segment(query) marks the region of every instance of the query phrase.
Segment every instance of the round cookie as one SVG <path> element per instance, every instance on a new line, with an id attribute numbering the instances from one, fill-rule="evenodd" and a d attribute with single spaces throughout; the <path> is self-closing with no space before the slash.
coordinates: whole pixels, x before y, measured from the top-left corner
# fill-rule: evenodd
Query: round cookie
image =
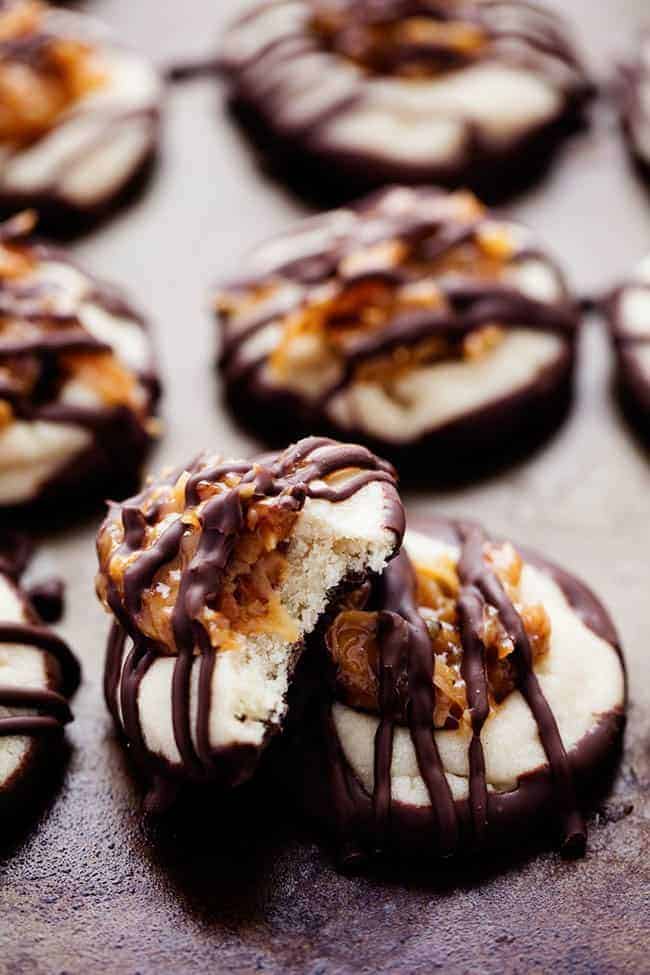
<path id="1" fill-rule="evenodd" d="M 606 299 L 604 307 L 609 320 L 611 337 L 617 358 L 617 385 L 621 403 L 626 414 L 645 439 L 650 443 L 650 256 L 637 266 L 630 278 Z"/>
<path id="2" fill-rule="evenodd" d="M 482 193 L 509 193 L 541 168 L 559 139 L 580 119 L 591 86 L 556 14 L 531 4 L 515 2 L 435 2 L 431 0 L 383 0 L 379 3 L 350 0 L 264 0 L 233 24 L 222 40 L 220 66 L 229 84 L 232 104 L 285 177 L 296 179 L 312 192 L 340 200 L 389 182 L 466 185 Z"/>
<path id="3" fill-rule="evenodd" d="M 230 787 L 251 776 L 270 738 L 279 731 L 286 713 L 286 695 L 307 634 L 313 630 L 334 595 L 352 581 L 357 585 L 371 572 L 380 572 L 401 543 L 405 516 L 395 488 L 395 471 L 364 448 L 311 437 L 278 454 L 241 462 L 209 454 L 149 485 L 139 496 L 111 508 L 98 536 L 99 571 L 96 590 L 104 605 L 115 617 L 108 645 L 104 684 L 107 706 L 150 785 L 147 806 L 158 811 L 170 802 L 181 784 L 214 782 Z"/>
<path id="4" fill-rule="evenodd" d="M 44 625 L 35 610 L 30 594 L 20 587 L 19 581 L 27 556 L 19 545 L 7 547 L 4 537 L 0 542 L 0 807 L 3 812 L 13 810 L 27 796 L 37 792 L 45 779 L 60 746 L 63 727 L 73 719 L 67 700 L 79 683 L 79 665 L 66 644 Z"/>
<path id="5" fill-rule="evenodd" d="M 609 770 L 622 731 L 625 702 L 624 669 L 616 634 L 605 609 L 582 583 L 537 555 L 488 538 L 477 524 L 433 520 L 406 534 L 404 547 L 369 591 L 349 597 L 318 638 L 319 649 L 330 668 L 330 686 L 319 707 L 313 701 L 306 710 L 312 717 L 312 731 L 300 742 L 308 805 L 333 835 L 344 860 L 353 860 L 373 852 L 450 856 L 492 847 L 525 845 L 554 828 L 561 829 L 565 853 L 582 853 L 587 836 L 578 803 L 584 792 Z"/>
<path id="6" fill-rule="evenodd" d="M 117 290 L 99 281 L 75 264 L 65 252 L 29 237 L 34 221 L 28 212 L 0 225 L 0 455 L 0 512 L 19 507 L 65 505 L 133 488 L 153 429 L 152 412 L 159 392 L 150 342 L 144 322 Z"/>
<path id="7" fill-rule="evenodd" d="M 6 213 L 33 205 L 54 225 L 67 227 L 63 219 L 95 216 L 119 200 L 152 158 L 157 147 L 162 83 L 155 69 L 140 57 L 116 45 L 89 15 L 55 8 L 36 0 L 4 0 L 0 7 L 0 209 Z"/>
<path id="8" fill-rule="evenodd" d="M 630 151 L 646 177 L 650 178 L 650 30 L 645 30 L 641 34 L 639 47 L 635 59 L 621 67 L 618 91 L 621 120 Z"/>
<path id="9" fill-rule="evenodd" d="M 247 260 L 243 277 L 220 288 L 215 299 L 222 340 L 220 366 L 227 398 L 237 418 L 272 443 L 313 431 L 362 442 L 395 461 L 401 472 L 434 480 L 464 471 L 470 473 L 534 445 L 562 420 L 571 398 L 578 316 L 560 271 L 523 227 L 496 218 L 469 193 L 394 187 L 376 193 L 352 206 L 311 218 L 259 247 Z M 443 455 L 443 466 L 430 461 Z"/>

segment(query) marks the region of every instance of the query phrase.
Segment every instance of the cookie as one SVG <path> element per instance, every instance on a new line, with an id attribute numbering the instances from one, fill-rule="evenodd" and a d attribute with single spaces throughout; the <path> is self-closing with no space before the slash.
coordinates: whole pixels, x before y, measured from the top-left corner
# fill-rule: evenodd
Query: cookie
<path id="1" fill-rule="evenodd" d="M 0 8 L 0 209 L 8 213 L 24 207 L 38 207 L 43 217 L 58 228 L 71 219 L 86 218 L 105 212 L 130 188 L 152 158 L 157 147 L 162 83 L 156 71 L 145 59 L 116 45 L 90 16 L 53 7 L 36 0 L 5 0 Z"/>
<path id="2" fill-rule="evenodd" d="M 497 218 L 465 190 L 448 194 L 435 189 L 392 187 L 351 206 L 311 218 L 258 248 L 246 259 L 243 277 L 219 288 L 215 301 L 221 337 L 220 367 L 227 399 L 236 417 L 253 432 L 271 442 L 293 438 L 311 430 L 361 442 L 393 460 L 404 475 L 413 472 L 430 481 L 464 469 L 471 474 L 482 465 L 500 462 L 514 447 L 522 453 L 550 432 L 564 416 L 571 397 L 578 316 L 560 270 L 523 227 Z"/>
<path id="3" fill-rule="evenodd" d="M 639 47 L 634 59 L 621 67 L 617 89 L 621 121 L 631 154 L 646 177 L 650 178 L 650 30 L 641 31 Z"/>
<path id="4" fill-rule="evenodd" d="M 626 415 L 645 440 L 650 444 L 650 258 L 646 258 L 635 269 L 626 282 L 616 289 L 606 299 L 603 306 L 610 325 L 610 333 L 617 360 L 616 383 L 620 401 Z"/>
<path id="5" fill-rule="evenodd" d="M 477 524 L 432 519 L 420 530 L 407 532 L 404 547 L 369 591 L 349 595 L 318 639 L 319 650 L 330 671 L 329 688 L 306 710 L 312 717 L 312 736 L 301 743 L 307 804 L 331 833 L 347 863 L 374 853 L 444 856 L 471 854 L 493 847 L 513 849 L 536 842 L 553 829 L 560 831 L 564 853 L 577 855 L 585 849 L 586 830 L 578 802 L 593 783 L 603 778 L 619 743 L 625 705 L 624 670 L 616 633 L 604 608 L 582 582 L 538 556 L 487 536 Z"/>
<path id="6" fill-rule="evenodd" d="M 98 536 L 99 571 L 96 588 L 103 604 L 115 617 L 108 645 L 105 672 L 105 697 L 115 722 L 149 784 L 148 809 L 162 810 L 182 784 L 213 782 L 225 787 L 237 784 L 251 776 L 270 738 L 279 731 L 285 716 L 287 691 L 307 634 L 317 625 L 334 593 L 354 580 L 357 585 L 371 572 L 379 572 L 399 546 L 403 531 L 403 510 L 396 491 L 394 470 L 362 447 L 310 437 L 276 455 L 236 462 L 210 453 L 150 484 L 139 496 L 111 508 Z"/>
<path id="7" fill-rule="evenodd" d="M 228 82 L 232 104 L 284 177 L 307 184 L 308 191 L 341 200 L 390 182 L 469 186 L 481 193 L 507 194 L 539 170 L 560 139 L 581 117 L 591 87 L 561 19 L 540 6 L 516 2 L 434 2 L 430 0 L 383 0 L 379 3 L 342 0 L 264 0 L 235 22 L 223 38 L 219 65 Z"/>
<path id="8" fill-rule="evenodd" d="M 20 578 L 28 557 L 22 546 L 23 539 L 10 540 L 4 535 L 0 540 L 0 809 L 4 812 L 22 810 L 22 801 L 38 793 L 60 751 L 63 727 L 72 720 L 68 699 L 79 684 L 79 666 L 67 644 L 45 625 L 36 611 L 30 592 L 21 587 Z"/>
<path id="9" fill-rule="evenodd" d="M 159 390 L 148 333 L 141 317 L 132 309 L 118 290 L 101 282 L 80 267 L 64 251 L 29 237 L 34 221 L 28 211 L 0 225 L 0 311 L 4 321 L 0 342 L 0 510 L 39 507 L 45 511 L 57 504 L 67 509 L 80 501 L 133 489 L 153 428 L 152 413 Z"/>

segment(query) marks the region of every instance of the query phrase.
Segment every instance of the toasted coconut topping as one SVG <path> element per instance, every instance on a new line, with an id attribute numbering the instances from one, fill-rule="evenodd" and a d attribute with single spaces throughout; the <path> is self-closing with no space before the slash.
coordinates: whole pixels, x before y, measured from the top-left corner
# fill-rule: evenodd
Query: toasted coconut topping
<path id="1" fill-rule="evenodd" d="M 433 681 L 436 688 L 434 722 L 435 728 L 456 728 L 460 722 L 471 724 L 465 681 L 462 675 L 463 649 L 458 608 L 458 600 L 461 588 L 456 563 L 444 553 L 431 563 L 414 565 L 417 581 L 417 605 L 429 633 L 434 663 Z M 326 635 L 326 643 L 334 663 L 337 694 L 350 706 L 376 712 L 378 708 L 378 651 L 377 636 L 381 611 L 367 611 L 354 606 L 342 610 L 333 621 Z M 508 597 L 521 617 L 536 661 L 547 653 L 550 645 L 550 621 L 543 606 L 523 604 L 520 592 L 522 558 L 510 543 L 496 544 L 489 542 L 484 545 L 484 560 L 500 580 Z M 484 610 L 482 640 L 485 647 L 490 708 L 493 712 L 515 688 L 517 683 L 512 654 L 515 648 L 494 608 L 486 603 Z"/>
<path id="2" fill-rule="evenodd" d="M 59 118 L 82 98 L 103 85 L 106 79 L 105 67 L 97 50 L 88 43 L 50 33 L 47 24 L 47 5 L 36 0 L 10 0 L 0 8 L 0 141 L 16 148 L 24 147 L 47 133 L 57 122 Z"/>
<path id="3" fill-rule="evenodd" d="M 490 35 L 486 24 L 481 22 L 480 10 L 458 3 L 456 11 L 445 10 L 441 4 L 428 3 L 424 0 L 414 3 L 395 2 L 372 6 L 342 0 L 314 0 L 311 27 L 326 48 L 355 63 L 370 73 L 396 75 L 403 78 L 427 78 L 478 59 L 488 51 Z"/>

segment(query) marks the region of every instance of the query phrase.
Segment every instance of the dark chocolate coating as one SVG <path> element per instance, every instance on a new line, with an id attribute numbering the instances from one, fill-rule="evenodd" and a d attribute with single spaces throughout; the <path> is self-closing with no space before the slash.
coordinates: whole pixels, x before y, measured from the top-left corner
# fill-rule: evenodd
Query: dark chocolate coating
<path id="1" fill-rule="evenodd" d="M 482 559 L 483 532 L 474 524 L 429 517 L 414 527 L 436 537 L 461 545 L 459 619 L 464 652 L 462 665 L 469 700 L 474 701 L 469 759 L 469 798 L 455 801 L 443 776 L 435 742 L 428 763 L 423 763 L 414 737 L 419 768 L 432 802 L 425 808 L 390 800 L 391 733 L 383 732 L 401 718 L 388 705 L 397 691 L 387 692 L 383 684 L 389 674 L 393 688 L 399 688 L 404 667 L 409 676 L 408 713 L 412 713 L 417 703 L 424 704 L 430 740 L 434 742 L 432 681 L 421 684 L 413 679 L 413 649 L 401 660 L 394 646 L 396 632 L 413 644 L 419 629 L 431 660 L 430 643 L 413 601 L 412 570 L 404 553 L 389 565 L 368 605 L 394 621 L 386 636 L 379 630 L 380 722 L 375 740 L 375 790 L 372 796 L 366 792 L 345 758 L 331 715 L 332 692 L 320 688 L 305 714 L 310 715 L 299 748 L 304 759 L 307 809 L 329 833 L 336 845 L 341 862 L 348 866 L 376 852 L 422 856 L 464 854 L 532 840 L 561 828 L 563 852 L 571 856 L 584 852 L 586 833 L 577 798 L 607 773 L 621 737 L 625 717 L 622 709 L 603 714 L 597 724 L 567 754 L 554 718 L 534 674 L 528 640 L 519 617 L 497 578 Z M 487 792 L 479 733 L 488 712 L 480 624 L 485 602 L 499 609 L 500 620 L 514 642 L 518 668 L 517 684 L 536 721 L 548 763 L 520 777 L 516 790 L 505 793 Z M 524 559 L 553 577 L 573 609 L 587 626 L 614 647 L 623 663 L 616 631 L 606 610 L 584 584 L 537 554 L 523 549 Z M 313 656 L 323 658 L 322 636 L 314 638 Z"/>
<path id="2" fill-rule="evenodd" d="M 36 420 L 76 424 L 92 434 L 92 443 L 72 457 L 40 485 L 36 496 L 20 504 L 0 507 L 0 516 L 7 521 L 16 514 L 22 519 L 46 513 L 59 504 L 65 512 L 74 504 L 87 504 L 104 499 L 109 494 L 122 497 L 137 485 L 141 464 L 151 439 L 141 419 L 127 406 L 79 406 L 56 399 L 56 384 L 48 381 L 59 354 L 69 351 L 108 351 L 110 347 L 94 338 L 75 315 L 62 315 L 43 308 L 41 300 L 48 297 L 29 287 L 25 289 L 6 281 L 0 283 L 0 311 L 27 322 L 61 325 L 28 342 L 0 341 L 0 361 L 14 359 L 22 354 L 36 358 L 45 380 L 36 401 L 7 386 L 0 386 L 0 397 L 9 402 L 16 417 L 27 421 Z M 78 266 L 64 250 L 40 241 L 21 241 L 39 262 L 48 260 L 71 265 L 92 283 L 92 300 L 108 312 L 122 316 L 148 333 L 147 322 L 129 304 L 118 289 L 94 277 L 84 268 Z M 144 411 L 147 418 L 154 412 L 160 393 L 155 357 L 151 350 L 148 366 L 135 377 L 147 393 Z M 11 235 L 12 221 L 0 225 L 0 231 Z"/>
<path id="3" fill-rule="evenodd" d="M 633 335 L 627 331 L 622 312 L 622 301 L 628 289 L 647 290 L 650 299 L 650 283 L 631 279 L 610 293 L 598 306 L 607 319 L 612 346 L 616 357 L 615 390 L 625 417 L 640 435 L 645 444 L 650 445 L 650 380 L 638 360 L 637 353 L 650 344 L 650 315 L 647 324 L 647 331 L 645 335 Z"/>
<path id="4" fill-rule="evenodd" d="M 328 46 L 325 40 L 306 28 L 292 30 L 250 55 L 243 64 L 234 63 L 226 42 L 212 70 L 219 70 L 227 80 L 230 106 L 279 177 L 304 194 L 332 205 L 391 182 L 469 187 L 490 199 L 508 197 L 542 174 L 560 142 L 585 121 L 585 105 L 594 90 L 557 16 L 541 7 L 510 0 L 504 3 L 462 3 L 458 9 L 420 1 L 405 3 L 398 0 L 371 6 L 351 0 L 344 34 L 354 37 L 355 25 L 369 21 L 391 25 L 413 16 L 442 22 L 457 19 L 480 28 L 490 40 L 485 49 L 474 55 L 448 54 L 446 68 L 456 72 L 484 60 L 526 68 L 551 82 L 565 74 L 565 83 L 557 82 L 562 95 L 558 111 L 544 123 L 532 122 L 503 146 L 489 140 L 469 118 L 464 120 L 463 148 L 452 150 L 446 162 L 397 160 L 372 147 L 350 150 L 329 144 L 323 125 L 366 96 L 363 79 L 331 105 L 299 124 L 283 125 L 277 117 L 284 101 L 297 96 L 289 85 L 266 83 L 283 64 L 287 81 L 291 60 L 309 52 L 331 52 L 345 58 L 340 35 Z M 375 65 L 369 74 L 392 75 L 399 65 L 412 58 L 420 65 L 440 66 L 441 48 L 423 43 L 413 51 L 396 51 L 396 63 Z M 178 65 L 169 74 L 174 81 L 193 76 L 191 65 Z M 250 21 L 270 4 L 261 3 L 241 19 Z M 198 72 L 205 72 L 209 65 L 206 61 L 198 66 Z M 255 76 L 256 67 L 263 69 L 261 76 Z"/>
<path id="5" fill-rule="evenodd" d="M 123 540 L 117 552 L 120 557 L 138 553 L 125 571 L 121 592 L 104 565 L 100 567 L 107 580 L 107 601 L 115 618 L 109 637 L 104 676 L 104 697 L 116 724 L 131 744 L 133 755 L 152 783 L 147 803 L 150 810 L 166 807 L 179 781 L 236 785 L 252 774 L 266 741 L 258 749 L 248 745 L 214 749 L 210 743 L 211 681 L 217 652 L 197 614 L 216 595 L 238 538 L 246 528 L 240 488 L 253 485 L 253 497 L 275 499 L 277 507 L 299 512 L 306 498 L 320 498 L 334 503 L 346 500 L 372 481 L 383 484 L 385 495 L 385 526 L 394 533 L 397 549 L 404 533 L 404 512 L 395 487 L 396 477 L 394 469 L 362 447 L 313 437 L 299 442 L 276 456 L 266 456 L 248 461 L 226 461 L 206 466 L 205 458 L 199 457 L 188 469 L 191 475 L 185 487 L 185 504 L 192 507 L 200 502 L 199 484 L 220 481 L 228 472 L 242 475 L 239 484 L 209 499 L 200 513 L 200 540 L 192 560 L 182 568 L 172 622 L 176 648 L 171 701 L 174 736 L 182 761 L 176 768 L 148 751 L 140 722 L 138 696 L 141 681 L 161 651 L 156 642 L 141 631 L 138 621 L 142 595 L 162 568 L 177 556 L 187 527 L 179 517 L 170 523 L 150 548 L 142 549 L 146 524 L 157 519 L 156 505 L 147 511 L 148 501 L 160 485 L 154 483 L 121 506 L 112 505 L 105 524 L 123 524 Z M 192 734 L 190 707 L 190 678 L 196 649 L 200 655 L 195 745 Z M 339 487 L 322 484 L 322 477 L 354 467 L 360 472 Z M 302 649 L 300 645 L 290 648 L 289 674 Z M 175 472 L 166 483 L 174 483 L 179 472 Z M 122 719 L 118 710 L 118 689 Z"/>
<path id="6" fill-rule="evenodd" d="M 268 357 L 245 362 L 245 339 L 274 317 L 263 311 L 238 333 L 221 315 L 221 354 L 218 365 L 223 377 L 226 400 L 238 421 L 273 445 L 316 431 L 329 436 L 364 442 L 373 451 L 392 460 L 404 476 L 431 483 L 474 474 L 523 454 L 547 437 L 564 418 L 571 402 L 579 317 L 560 270 L 547 255 L 524 246 L 512 255 L 509 266 L 531 257 L 542 261 L 558 280 L 559 296 L 555 302 L 534 301 L 514 286 L 485 281 L 464 272 L 450 284 L 436 278 L 451 307 L 448 313 L 434 309 L 393 318 L 378 332 L 360 341 L 346 357 L 345 376 L 319 400 L 309 402 L 301 393 L 268 382 L 263 373 Z M 329 399 L 353 379 L 354 368 L 393 348 L 411 348 L 424 338 L 440 336 L 453 343 L 492 321 L 506 328 L 519 327 L 551 332 L 563 341 L 556 357 L 526 383 L 501 396 L 435 426 L 408 441 L 384 440 L 359 427 L 339 427 L 325 412 Z M 341 273 L 339 262 L 347 253 L 384 240 L 421 240 L 422 249 L 442 257 L 458 243 L 473 240 L 484 220 L 467 226 L 450 219 L 427 223 L 418 212 L 417 200 L 434 200 L 440 191 L 420 188 L 410 214 L 377 217 L 391 190 L 373 194 L 352 207 L 360 219 L 354 229 L 320 252 L 276 267 L 252 283 L 259 284 L 277 279 L 297 285 L 301 292 L 284 307 L 278 306 L 279 318 L 299 309 L 314 287 L 334 283 L 341 291 L 351 283 L 375 278 L 400 283 L 419 278 L 400 267 L 360 275 L 351 281 Z M 227 283 L 223 290 L 228 295 L 251 281 Z M 377 223 L 370 242 L 362 235 L 372 219 Z M 446 458 L 443 465 L 429 464 L 428 459 L 438 456 Z"/>

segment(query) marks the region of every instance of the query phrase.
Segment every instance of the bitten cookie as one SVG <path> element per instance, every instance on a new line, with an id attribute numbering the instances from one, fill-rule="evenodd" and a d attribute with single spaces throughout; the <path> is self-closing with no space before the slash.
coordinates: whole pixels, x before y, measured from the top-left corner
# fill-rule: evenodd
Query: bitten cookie
<path id="1" fill-rule="evenodd" d="M 374 194 L 354 206 L 325 213 L 262 245 L 246 260 L 243 276 L 219 289 L 215 300 L 222 340 L 220 367 L 232 411 L 256 433 L 273 442 L 312 430 L 363 442 L 394 460 L 404 473 L 412 469 L 431 480 L 460 468 L 499 460 L 515 445 L 521 451 L 552 430 L 564 415 L 571 396 L 578 317 L 560 271 L 523 227 L 495 218 L 470 193 L 393 187 Z"/>
<path id="2" fill-rule="evenodd" d="M 404 548 L 370 589 L 351 594 L 318 640 L 332 679 L 319 708 L 311 703 L 312 736 L 301 743 L 307 803 L 335 838 L 344 860 L 351 861 L 375 852 L 452 855 L 497 845 L 509 848 L 528 843 L 550 829 L 560 829 L 565 853 L 581 853 L 587 833 L 577 804 L 587 786 L 603 778 L 620 738 L 625 704 L 624 671 L 616 634 L 605 610 L 590 591 L 569 574 L 537 556 L 486 536 L 478 525 L 432 520 L 420 531 L 407 531 Z"/>
<path id="3" fill-rule="evenodd" d="M 152 429 L 152 414 L 158 389 L 150 342 L 143 320 L 129 307 L 120 292 L 90 276 L 62 251 L 28 237 L 35 221 L 27 212 L 0 225 L 0 514 L 3 509 L 71 502 L 133 489 Z"/>
<path id="4" fill-rule="evenodd" d="M 630 151 L 646 175 L 650 179 L 650 30 L 645 30 L 641 34 L 639 47 L 635 59 L 621 67 L 619 83 L 619 104 L 622 123 Z"/>
<path id="5" fill-rule="evenodd" d="M 0 541 L 0 810 L 13 811 L 20 800 L 39 791 L 43 779 L 57 753 L 63 728 L 72 718 L 67 698 L 73 693 L 79 682 L 79 665 L 66 643 L 42 623 L 29 594 L 20 587 L 19 580 L 26 563 L 20 545 L 8 547 L 4 536 Z"/>
<path id="6" fill-rule="evenodd" d="M 434 183 L 507 193 L 528 173 L 537 172 L 561 136 L 580 118 L 590 87 L 561 20 L 543 7 L 520 2 L 436 2 L 432 0 L 267 0 L 253 7 L 227 31 L 222 43 L 220 65 L 229 83 L 231 100 L 269 155 L 282 163 L 282 173 L 311 183 L 311 190 L 344 199 L 387 182 Z"/>
<path id="7" fill-rule="evenodd" d="M 605 300 L 604 309 L 609 320 L 610 332 L 617 359 L 617 384 L 621 402 L 626 415 L 650 444 L 650 256 L 639 264 L 629 278 Z"/>
<path id="8" fill-rule="evenodd" d="M 162 87 L 156 71 L 142 58 L 115 45 L 88 15 L 54 8 L 37 0 L 4 0 L 0 5 L 0 208 L 7 212 L 27 206 L 37 206 L 45 217 L 56 221 L 71 215 L 85 217 L 107 209 L 129 187 L 156 150 Z"/>
<path id="9" fill-rule="evenodd" d="M 251 776 L 270 737 L 278 732 L 285 716 L 287 690 L 306 635 L 313 630 L 335 593 L 352 581 L 361 582 L 369 572 L 380 572 L 400 545 L 405 521 L 392 468 L 364 448 L 311 437 L 278 454 L 251 461 L 228 460 L 209 453 L 150 485 L 139 495 L 121 505 L 113 505 L 98 535 L 98 595 L 115 618 L 109 640 L 105 672 L 105 694 L 108 707 L 151 786 L 147 805 L 160 810 L 184 781 L 235 785 Z"/>

